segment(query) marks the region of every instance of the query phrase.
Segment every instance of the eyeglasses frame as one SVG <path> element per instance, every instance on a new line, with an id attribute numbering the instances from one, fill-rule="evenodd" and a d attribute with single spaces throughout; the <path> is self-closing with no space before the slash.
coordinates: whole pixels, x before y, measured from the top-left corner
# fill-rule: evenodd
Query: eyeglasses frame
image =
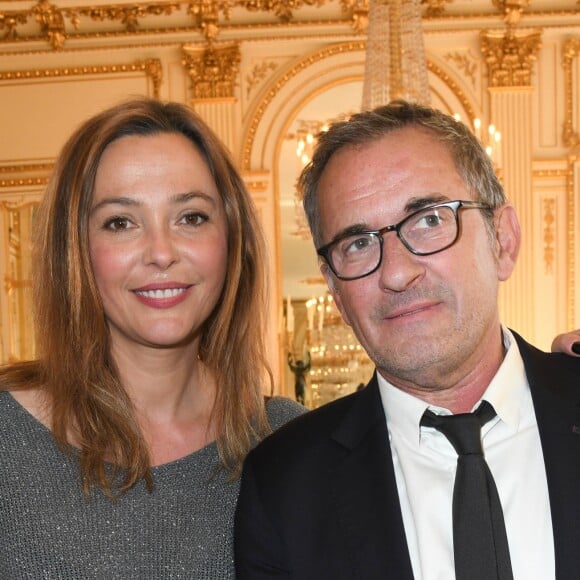
<path id="1" fill-rule="evenodd" d="M 331 242 L 317 249 L 317 253 L 324 261 L 338 279 L 345 281 L 357 280 L 368 276 L 377 271 L 382 263 L 384 255 L 384 234 L 394 231 L 406 249 L 410 251 L 413 255 L 424 256 L 433 255 L 447 249 L 455 244 L 459 237 L 460 232 L 459 209 L 471 209 L 494 210 L 489 205 L 467 200 L 454 200 L 452 201 L 442 202 L 426 206 L 408 215 L 396 224 L 386 226 L 377 230 L 367 230 L 354 233 L 350 232 L 342 235 L 335 239 Z M 414 250 L 400 234 L 401 227 L 408 221 L 418 214 L 426 210 L 439 208 L 437 207 L 449 207 L 453 212 L 456 223 L 456 234 L 454 239 L 450 243 L 439 249 L 431 252 L 421 252 Z M 343 277 L 337 273 L 329 257 L 329 251 L 338 243 L 344 239 L 354 235 L 372 235 L 378 237 L 380 250 L 379 259 L 377 265 L 367 273 L 354 277 Z"/>

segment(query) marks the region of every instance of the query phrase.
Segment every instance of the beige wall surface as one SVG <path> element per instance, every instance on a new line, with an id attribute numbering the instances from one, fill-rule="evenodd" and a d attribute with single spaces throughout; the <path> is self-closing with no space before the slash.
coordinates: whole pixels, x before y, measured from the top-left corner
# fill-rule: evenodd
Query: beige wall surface
<path id="1" fill-rule="evenodd" d="M 288 295 L 298 303 L 324 292 L 310 240 L 299 236 L 294 184 L 300 168 L 295 155 L 293 138 L 301 119 L 327 120 L 360 109 L 365 62 L 368 3 L 349 0 L 259 3 L 234 0 L 229 16 L 218 1 L 110 3 L 63 0 L 0 0 L 0 361 L 31 357 L 29 236 L 32 225 L 31 203 L 40 197 L 57 152 L 77 123 L 101 108 L 136 93 L 188 103 L 206 119 L 231 150 L 257 204 L 269 244 L 271 300 L 269 346 L 279 391 L 290 392 L 284 341 L 283 303 Z M 486 125 L 495 123 L 503 134 L 499 174 L 521 218 L 524 237 L 522 256 L 515 275 L 501 291 L 501 319 L 545 350 L 556 333 L 580 326 L 580 265 L 576 250 L 580 229 L 580 3 L 576 0 L 536 0 L 517 2 L 498 0 L 426 0 L 422 6 L 422 22 L 432 104 L 471 123 L 476 116 Z"/>

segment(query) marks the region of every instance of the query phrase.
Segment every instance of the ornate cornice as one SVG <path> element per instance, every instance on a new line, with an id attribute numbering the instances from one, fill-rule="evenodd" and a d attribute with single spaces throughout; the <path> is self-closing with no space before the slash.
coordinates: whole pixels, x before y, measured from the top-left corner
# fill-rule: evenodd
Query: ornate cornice
<path id="1" fill-rule="evenodd" d="M 62 49 L 68 39 L 79 34 L 91 34 L 94 29 L 94 22 L 108 22 L 121 24 L 124 32 L 135 33 L 147 18 L 172 16 L 177 12 L 182 12 L 191 19 L 193 28 L 202 33 L 207 41 L 215 40 L 223 23 L 229 21 L 232 9 L 240 8 L 250 12 L 261 12 L 272 13 L 280 22 L 289 22 L 293 17 L 293 12 L 305 6 L 323 6 L 328 0 L 183 0 L 150 2 L 120 3 L 105 5 L 93 5 L 66 7 L 61 7 L 47 0 L 38 0 L 33 6 L 24 10 L 10 10 L 0 11 L 0 30 L 5 32 L 0 42 L 13 42 L 19 40 L 32 40 L 45 39 L 55 51 Z M 352 6 L 349 12 L 353 27 L 359 26 L 358 21 L 364 19 L 365 10 Z M 342 0 L 344 7 L 350 0 Z M 102 33 L 111 32 L 103 29 Z M 367 0 L 359 0 L 365 4 Z"/>
<path id="2" fill-rule="evenodd" d="M 186 69 L 191 81 L 191 98 L 192 102 L 200 100 L 234 98 L 234 93 L 241 57 L 239 43 L 231 43 L 223 45 L 215 45 L 211 43 L 206 47 L 182 45 L 183 55 L 182 63 Z"/>
<path id="3" fill-rule="evenodd" d="M 368 20 L 369 4 L 368 0 L 340 0 L 342 12 L 351 20 L 353 29 L 358 33 L 365 33 L 368 27 Z"/>
<path id="4" fill-rule="evenodd" d="M 533 64 L 541 47 L 541 30 L 522 30 L 510 29 L 507 32 L 490 30 L 481 32 L 483 57 L 488 67 L 489 87 L 527 87 L 532 85 L 531 74 Z"/>
<path id="5" fill-rule="evenodd" d="M 508 26 L 516 26 L 519 22 L 522 16 L 524 9 L 530 6 L 531 0 L 492 0 L 493 5 L 502 11 L 504 20 Z"/>
<path id="6" fill-rule="evenodd" d="M 62 50 L 72 41 L 144 35 L 179 34 L 188 35 L 187 42 L 197 33 L 206 41 L 214 41 L 219 34 L 233 34 L 244 31 L 246 41 L 248 31 L 259 32 L 254 38 L 264 39 L 260 31 L 270 27 L 294 29 L 298 27 L 349 24 L 355 34 L 365 33 L 368 22 L 368 0 L 339 0 L 344 17 L 338 19 L 334 12 L 329 19 L 322 14 L 319 20 L 296 20 L 293 13 L 306 6 L 322 7 L 337 0 L 162 0 L 155 2 L 124 2 L 98 5 L 58 6 L 58 1 L 36 0 L 35 4 L 24 3 L 26 10 L 0 10 L 0 45 L 46 42 L 52 52 Z M 427 25 L 426 32 L 442 32 L 442 22 L 459 23 L 471 20 L 497 22 L 498 14 L 491 11 L 484 12 L 448 13 L 443 7 L 454 0 L 424 0 L 423 20 Z M 546 20 L 556 18 L 553 26 L 568 26 L 566 18 L 578 16 L 578 10 L 573 9 L 526 10 L 526 18 Z M 266 13 L 267 17 L 261 15 L 255 20 L 246 16 L 238 17 L 244 11 Z M 437 22 L 437 29 L 429 31 L 429 22 Z M 548 28 L 553 25 L 546 21 L 542 26 Z M 238 8 L 235 17 L 229 13 Z M 499 7 L 506 3 L 497 1 Z"/>

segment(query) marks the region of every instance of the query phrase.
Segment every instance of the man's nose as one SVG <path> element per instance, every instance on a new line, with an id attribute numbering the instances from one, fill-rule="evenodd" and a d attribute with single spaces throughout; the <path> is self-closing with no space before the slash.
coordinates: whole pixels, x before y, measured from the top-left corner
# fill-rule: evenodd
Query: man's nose
<path id="1" fill-rule="evenodd" d="M 383 235 L 383 251 L 382 260 L 378 270 L 380 279 L 381 287 L 396 292 L 401 292 L 412 286 L 417 279 L 423 276 L 425 270 L 424 266 L 418 258 L 411 252 L 407 249 L 395 232 L 389 232 Z"/>

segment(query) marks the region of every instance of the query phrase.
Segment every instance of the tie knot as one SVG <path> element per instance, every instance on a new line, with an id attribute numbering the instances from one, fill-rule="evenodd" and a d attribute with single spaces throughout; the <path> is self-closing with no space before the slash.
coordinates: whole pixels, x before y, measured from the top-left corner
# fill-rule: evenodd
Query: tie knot
<path id="1" fill-rule="evenodd" d="M 492 406 L 487 401 L 483 401 L 475 413 L 466 413 L 451 415 L 437 415 L 426 409 L 421 421 L 421 425 L 435 428 L 446 436 L 455 449 L 458 455 L 483 454 L 481 442 L 481 426 L 493 418 L 496 414 Z"/>

